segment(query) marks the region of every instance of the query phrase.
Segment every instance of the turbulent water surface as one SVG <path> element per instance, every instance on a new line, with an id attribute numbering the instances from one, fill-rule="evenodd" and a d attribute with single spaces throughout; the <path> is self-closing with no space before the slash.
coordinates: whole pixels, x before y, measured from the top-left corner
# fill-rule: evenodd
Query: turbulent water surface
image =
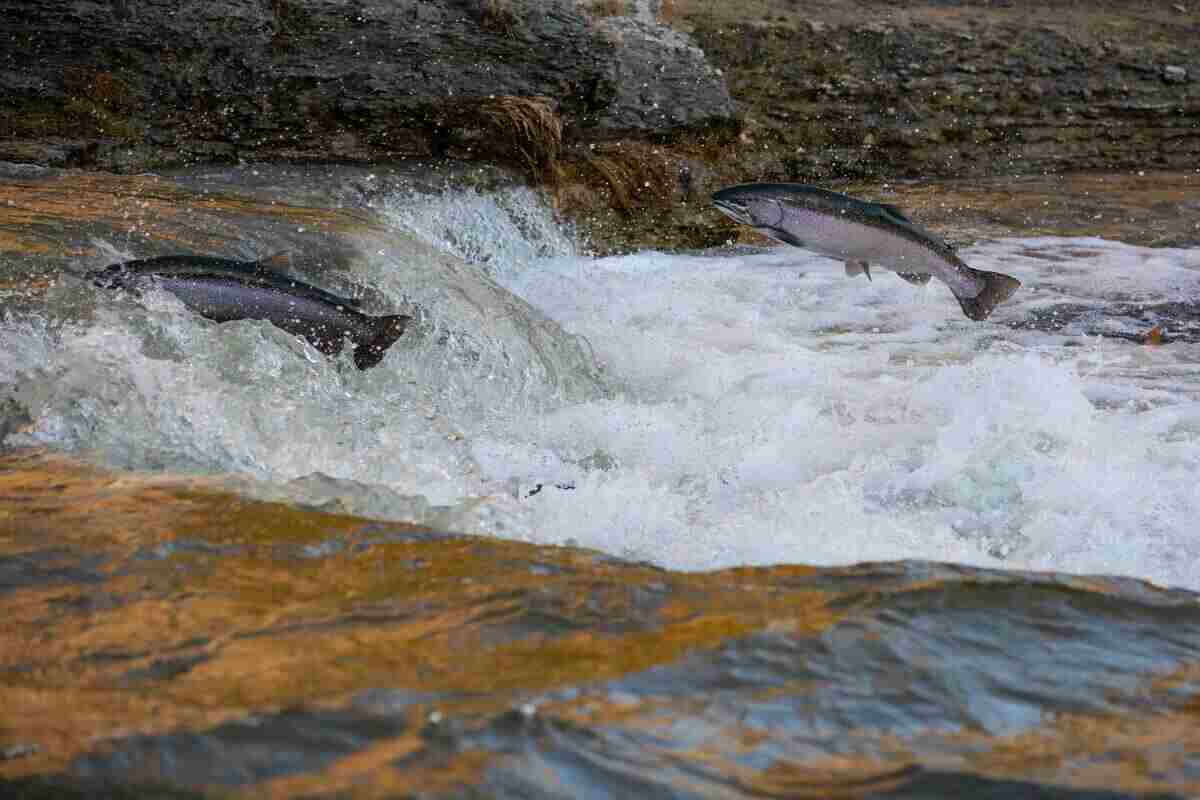
<path id="1" fill-rule="evenodd" d="M 1200 249 L 1154 249 L 1089 238 L 988 239 L 961 251 L 969 265 L 1016 275 L 1024 286 L 984 324 L 966 320 L 945 285 L 913 286 L 885 272 L 847 279 L 841 265 L 791 247 L 593 258 L 536 194 L 520 188 L 430 190 L 381 172 L 248 167 L 172 178 L 15 172 L 0 189 L 0 461 L 0 780 L 91 779 L 296 796 L 721 797 L 1115 797 L 1138 791 L 1200 791 L 1200 603 L 1200 492 Z M 92 287 L 80 273 L 118 260 L 184 251 L 247 259 L 286 251 L 302 280 L 361 299 L 367 313 L 410 313 L 415 321 L 377 367 L 363 372 L 264 322 L 209 323 L 160 290 L 135 297 Z"/>
<path id="2" fill-rule="evenodd" d="M 10 441 L 86 451 L 117 465 L 232 473 L 254 480 L 248 491 L 273 496 L 340 498 L 343 507 L 380 517 L 448 522 L 467 529 L 530 541 L 575 543 L 684 570 L 790 562 L 821 564 L 913 558 L 1081 573 L 1113 573 L 1200 590 L 1199 492 L 1200 461 L 1200 251 L 1144 248 L 1096 239 L 1013 239 L 983 242 L 960 252 L 967 264 L 1016 275 L 1024 287 L 984 324 L 965 319 L 945 286 L 914 287 L 881 270 L 871 280 L 846 278 L 839 263 L 793 248 L 590 258 L 531 191 L 512 189 L 498 192 L 376 193 L 369 203 L 398 235 L 384 246 L 364 244 L 350 279 L 398 307 L 423 309 L 424 329 L 404 338 L 375 370 L 360 372 L 263 323 L 212 324 L 187 313 L 171 295 L 113 296 L 66 277 L 46 293 L 46 304 L 7 313 L 0 329 L 0 376 L 34 420 Z M 450 291 L 425 276 L 439 264 L 458 261 L 483 284 L 497 283 L 546 317 L 524 326 L 488 322 L 512 319 L 499 291 L 473 298 L 474 329 L 442 310 Z M 80 259 L 74 270 L 140 255 L 136 243 L 100 241 L 100 254 Z M 531 330 L 553 325 L 557 351 L 530 343 Z"/>

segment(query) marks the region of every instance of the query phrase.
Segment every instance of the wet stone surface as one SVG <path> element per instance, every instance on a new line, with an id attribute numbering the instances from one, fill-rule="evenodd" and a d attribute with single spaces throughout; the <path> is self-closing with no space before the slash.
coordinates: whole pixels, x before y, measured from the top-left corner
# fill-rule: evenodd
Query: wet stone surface
<path id="1" fill-rule="evenodd" d="M 1172 302 L 1139 304 L 1114 303 L 1101 308 L 1071 304 L 1057 304 L 1048 306 L 1023 320 L 1010 323 L 1012 328 L 1084 336 L 1096 336 L 1128 340 L 1139 344 L 1200 343 L 1200 305 L 1193 303 Z"/>
<path id="2" fill-rule="evenodd" d="M 1195 594 L 1127 579 L 1084 578 L 905 562 L 832 569 L 777 567 L 688 574 L 653 569 L 585 551 L 459 536 L 248 500 L 224 493 L 212 479 L 109 472 L 60 456 L 22 450 L 0 461 L 1 496 L 26 498 L 0 504 L 0 556 L 6 565 L 36 563 L 1 593 L 5 722 L 0 778 L 8 789 L 88 793 L 102 787 L 159 787 L 168 793 L 217 790 L 284 796 L 556 796 L 560 792 L 664 796 L 844 795 L 902 798 L 943 796 L 1101 798 L 1195 793 L 1196 699 L 1200 690 L 1200 602 Z M 331 542 L 369 541 L 365 548 L 328 548 Z M 60 544 L 52 551 L 31 546 L 52 536 Z M 162 557 L 129 557 L 152 548 Z"/>

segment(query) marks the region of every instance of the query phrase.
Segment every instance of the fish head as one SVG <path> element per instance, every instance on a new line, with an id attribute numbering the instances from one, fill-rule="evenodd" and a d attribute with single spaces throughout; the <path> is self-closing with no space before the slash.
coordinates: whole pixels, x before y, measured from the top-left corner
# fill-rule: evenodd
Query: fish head
<path id="1" fill-rule="evenodd" d="M 105 289 L 120 289 L 128 287 L 129 273 L 124 264 L 117 264 L 105 268 L 91 271 L 87 273 L 87 277 L 97 287 Z"/>
<path id="2" fill-rule="evenodd" d="M 713 206 L 719 211 L 740 224 L 758 228 L 771 227 L 779 220 L 780 211 L 777 200 L 769 195 L 756 190 L 753 185 L 732 186 L 718 191 L 712 197 Z"/>
<path id="3" fill-rule="evenodd" d="M 713 194 L 713 204 L 719 211 L 737 222 L 751 227 L 767 237 L 795 246 L 805 246 L 795 231 L 789 229 L 788 211 L 792 206 L 804 204 L 805 198 L 802 194 L 797 198 L 793 197 L 794 189 L 788 184 L 744 184 L 723 189 Z"/>

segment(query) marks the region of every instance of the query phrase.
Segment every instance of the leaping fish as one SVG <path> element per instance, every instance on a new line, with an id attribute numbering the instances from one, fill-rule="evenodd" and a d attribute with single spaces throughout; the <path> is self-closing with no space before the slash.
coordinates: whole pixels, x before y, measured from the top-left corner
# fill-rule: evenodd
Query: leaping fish
<path id="1" fill-rule="evenodd" d="M 903 280 L 922 285 L 934 276 L 949 286 L 968 319 L 984 321 L 997 306 L 1013 294 L 1021 283 L 1010 275 L 974 269 L 966 265 L 945 242 L 909 220 L 899 208 L 891 205 L 867 202 L 813 186 L 788 183 L 751 183 L 724 188 L 713 195 L 714 206 L 727 216 L 781 242 L 811 250 L 844 262 L 847 275 L 865 274 L 870 278 L 870 265 L 875 264 L 897 273 Z"/>
<path id="2" fill-rule="evenodd" d="M 192 255 L 175 255 L 120 263 L 86 273 L 87 277 L 102 288 L 121 289 L 137 293 L 155 284 L 172 293 L 191 310 L 217 323 L 245 319 L 265 320 L 285 331 L 303 338 L 324 354 L 334 355 L 340 352 L 348 335 L 354 345 L 353 359 L 358 369 L 365 370 L 379 363 L 387 350 L 404 332 L 412 317 L 404 315 L 370 316 L 358 310 L 359 300 L 338 296 L 270 269 L 264 261 L 251 262 Z"/>

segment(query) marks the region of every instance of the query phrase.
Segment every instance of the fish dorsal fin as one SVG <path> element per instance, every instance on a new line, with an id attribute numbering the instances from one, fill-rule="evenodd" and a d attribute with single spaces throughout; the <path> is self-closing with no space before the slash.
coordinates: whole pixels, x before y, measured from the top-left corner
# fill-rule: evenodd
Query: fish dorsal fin
<path id="1" fill-rule="evenodd" d="M 904 211 L 895 205 L 880 203 L 877 204 L 886 216 L 892 217 L 898 221 L 911 225 L 915 225 L 906 215 Z"/>

